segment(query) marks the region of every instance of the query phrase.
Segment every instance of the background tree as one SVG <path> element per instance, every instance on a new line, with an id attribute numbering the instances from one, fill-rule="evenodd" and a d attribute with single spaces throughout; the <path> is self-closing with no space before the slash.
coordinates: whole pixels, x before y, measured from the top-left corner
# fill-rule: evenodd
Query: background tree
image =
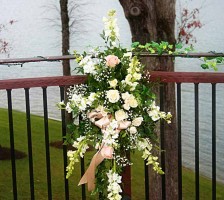
<path id="1" fill-rule="evenodd" d="M 0 54 L 9 54 L 10 50 L 11 50 L 11 46 L 10 46 L 8 41 L 5 39 L 4 38 L 2 35 L 2 34 L 4 31 L 5 30 L 6 30 L 9 25 L 13 25 L 16 21 L 15 20 L 11 20 L 6 24 L 0 24 Z"/>
<path id="2" fill-rule="evenodd" d="M 132 37 L 133 42 L 137 41 L 143 44 L 152 41 L 158 42 L 162 41 L 166 41 L 171 44 L 175 44 L 175 8 L 176 0 L 160 0 L 162 1 L 154 0 L 119 0 L 124 10 L 124 14 L 128 21 L 130 26 Z M 178 147 L 176 127 L 175 104 L 175 84 L 168 84 L 164 86 L 164 105 L 165 111 L 169 111 L 173 114 L 172 125 L 165 125 L 165 147 L 166 185 L 166 194 L 166 198 L 171 200 L 178 199 L 178 172 L 177 174 L 178 166 L 177 158 L 178 152 Z M 141 60 L 147 67 L 148 71 L 174 71 L 174 59 L 166 57 L 162 57 L 158 58 L 145 58 Z M 157 175 L 150 170 L 150 198 L 154 200 L 157 199 L 162 200 L 161 189 L 161 176 Z"/>
<path id="3" fill-rule="evenodd" d="M 62 43 L 62 55 L 69 55 L 70 43 L 70 33 L 69 22 L 68 5 L 68 0 L 60 0 L 61 21 Z M 68 60 L 63 60 L 62 64 L 63 66 L 63 75 L 67 76 L 70 75 L 71 75 L 70 66 L 70 61 Z"/>

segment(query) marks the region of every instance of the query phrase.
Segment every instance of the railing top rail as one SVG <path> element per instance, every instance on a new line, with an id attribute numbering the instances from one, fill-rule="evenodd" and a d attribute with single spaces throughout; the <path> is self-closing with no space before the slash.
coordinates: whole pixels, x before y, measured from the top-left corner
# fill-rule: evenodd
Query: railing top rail
<path id="1" fill-rule="evenodd" d="M 34 62 L 51 61 L 55 61 L 66 60 L 75 59 L 74 55 L 65 55 L 63 56 L 40 56 L 28 58 L 18 58 L 4 59 L 0 59 L 0 64 L 4 65 L 5 64 L 13 64 L 17 63 L 21 64 L 25 63 Z M 165 53 L 161 55 L 159 54 L 150 54 L 146 52 L 142 52 L 137 55 L 144 57 L 180 57 L 191 58 L 210 57 L 224 57 L 224 53 L 208 52 L 190 53 L 190 52 L 185 54 L 185 53 L 174 54 L 172 55 Z"/>
<path id="2" fill-rule="evenodd" d="M 30 78 L 12 79 L 4 80 L 0 80 L 0 90 L 7 89 L 12 89 L 27 88 L 40 87 L 59 86 L 67 86 L 71 85 L 84 83 L 85 79 L 85 76 L 81 75 L 76 75 L 78 76 L 63 76 L 45 77 Z"/>
<path id="3" fill-rule="evenodd" d="M 0 80 L 0 90 L 7 89 L 29 88 L 36 87 L 60 86 L 67 86 L 77 84 L 84 83 L 86 77 L 82 75 L 76 75 L 74 76 L 62 76 L 46 77 L 30 78 L 12 79 L 4 80 Z M 150 73 L 151 75 L 149 79 L 154 82 L 161 82 L 166 83 L 170 82 L 177 83 L 224 83 L 224 73 L 220 73 L 198 72 L 168 72 L 158 71 L 154 71 Z"/>
<path id="4" fill-rule="evenodd" d="M 151 74 L 150 79 L 152 81 L 158 81 L 166 83 L 170 82 L 183 83 L 224 83 L 224 73 L 210 72 L 170 72 L 158 71 L 154 71 L 149 74 Z"/>

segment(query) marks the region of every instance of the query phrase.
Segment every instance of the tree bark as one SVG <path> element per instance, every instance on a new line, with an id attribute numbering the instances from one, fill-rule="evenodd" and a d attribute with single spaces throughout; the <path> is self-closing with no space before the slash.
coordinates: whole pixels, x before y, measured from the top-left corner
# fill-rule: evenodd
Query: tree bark
<path id="1" fill-rule="evenodd" d="M 60 0 L 61 16 L 62 34 L 62 55 L 69 55 L 70 41 L 69 21 L 68 10 L 68 0 Z M 63 60 L 63 75 L 71 75 L 70 68 L 70 64 L 69 60 Z"/>
<path id="2" fill-rule="evenodd" d="M 166 41 L 172 44 L 175 44 L 175 34 L 174 30 L 175 26 L 175 0 L 119 0 L 124 10 L 125 16 L 129 23 L 132 35 L 132 42 L 138 41 L 142 44 L 153 41 L 157 42 Z M 166 185 L 166 200 L 174 200 L 178 199 L 178 156 L 178 148 L 176 126 L 176 119 L 175 112 L 176 114 L 175 95 L 175 84 L 168 84 L 164 86 L 164 106 L 166 112 L 170 111 L 173 116 L 171 125 L 165 125 L 165 142 L 164 146 L 165 154 L 165 163 Z M 148 71 L 174 71 L 174 62 L 173 58 L 165 58 L 143 58 L 142 61 L 146 66 Z M 149 191 L 151 200 L 162 200 L 161 185 L 161 176 L 154 174 L 150 168 L 150 186 Z M 156 92 L 159 98 L 158 91 Z"/>
<path id="3" fill-rule="evenodd" d="M 70 43 L 70 34 L 69 23 L 68 6 L 68 0 L 60 0 L 61 19 L 62 35 L 62 55 L 69 55 Z M 63 71 L 63 75 L 65 76 L 69 76 L 71 75 L 70 64 L 70 60 L 64 60 L 62 61 Z M 66 112 L 65 119 L 67 124 L 72 122 L 72 115 Z M 69 87 L 65 87 L 65 103 L 66 103 L 68 99 L 67 94 L 67 88 Z"/>

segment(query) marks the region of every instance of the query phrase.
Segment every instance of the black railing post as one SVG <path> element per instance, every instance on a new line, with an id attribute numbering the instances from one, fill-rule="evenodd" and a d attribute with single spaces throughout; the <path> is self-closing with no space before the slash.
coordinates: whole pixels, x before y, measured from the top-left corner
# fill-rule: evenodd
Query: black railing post
<path id="1" fill-rule="evenodd" d="M 144 161 L 144 167 L 145 181 L 145 200 L 149 200 L 149 172 L 148 165 L 146 165 L 147 161 Z"/>
<path id="2" fill-rule="evenodd" d="M 198 88 L 199 84 L 197 83 L 194 84 L 195 102 L 195 199 L 198 200 L 199 200 L 200 196 L 199 185 L 199 95 Z"/>
<path id="3" fill-rule="evenodd" d="M 215 200 L 216 200 L 216 84 L 214 83 L 212 83 L 212 199 Z"/>
<path id="4" fill-rule="evenodd" d="M 81 164 L 81 177 L 84 175 L 85 171 L 85 161 L 84 156 L 82 159 L 80 156 Z M 83 184 L 81 185 L 82 193 L 82 200 L 86 200 L 86 189 L 84 188 L 86 188 L 85 184 Z M 83 116 L 79 115 L 79 124 L 82 120 L 82 117 Z"/>
<path id="5" fill-rule="evenodd" d="M 164 172 L 164 173 L 161 178 L 162 182 L 162 199 L 165 200 L 166 198 L 166 178 L 165 173 L 166 169 L 165 162 L 165 146 L 164 129 L 165 129 L 164 125 L 164 121 L 162 119 L 160 122 L 160 140 L 161 156 L 161 165 L 162 169 Z M 163 110 L 164 110 L 164 85 L 161 85 L 160 88 L 160 109 Z"/>
<path id="6" fill-rule="evenodd" d="M 69 200 L 69 188 L 68 179 L 66 179 L 66 175 L 67 171 L 66 173 L 67 161 L 67 146 L 65 145 L 63 145 L 63 157 L 64 165 L 63 163 L 64 167 L 64 181 L 65 195 L 65 199 L 68 200 Z M 62 134 L 63 142 L 64 144 L 65 138 L 64 138 L 66 135 L 66 126 L 65 115 L 65 111 L 63 108 L 61 111 L 62 128 Z M 61 102 L 65 100 L 64 89 L 64 87 L 62 86 L 60 86 L 60 94 Z"/>
<path id="7" fill-rule="evenodd" d="M 43 100 L 44 116 L 44 120 L 45 136 L 45 142 L 46 158 L 47 175 L 48 192 L 48 199 L 51 200 L 52 198 L 52 192 L 51 181 L 51 177 L 50 160 L 50 156 L 49 139 L 49 133 L 48 120 L 48 116 L 47 99 L 47 88 L 45 87 L 43 87 Z"/>
<path id="8" fill-rule="evenodd" d="M 181 200 L 182 200 L 182 143 L 181 138 L 182 140 L 181 133 L 181 83 L 177 83 L 177 117 L 178 139 L 178 199 Z"/>
<path id="9" fill-rule="evenodd" d="M 14 134 L 13 121 L 12 106 L 12 102 L 11 89 L 7 89 L 8 106 L 8 117 L 9 123 L 10 139 L 11 156 L 12 175 L 13 187 L 13 192 L 14 200 L 17 200 L 17 188 L 16 171 L 15 155 L 14 138 Z"/>
<path id="10" fill-rule="evenodd" d="M 81 177 L 84 175 L 85 171 L 85 162 L 84 158 L 80 158 L 81 162 Z M 82 184 L 81 189 L 82 187 L 82 200 L 86 200 L 86 195 L 85 184 Z"/>
<path id="11" fill-rule="evenodd" d="M 27 130 L 28 146 L 29 165 L 30 184 L 30 191 L 31 199 L 33 200 L 35 199 L 34 192 L 34 183 L 33 166 L 33 161 L 32 148 L 32 144 L 31 127 L 30 110 L 30 105 L 29 92 L 29 88 L 25 88 L 25 93 L 26 109 L 26 116 Z"/>

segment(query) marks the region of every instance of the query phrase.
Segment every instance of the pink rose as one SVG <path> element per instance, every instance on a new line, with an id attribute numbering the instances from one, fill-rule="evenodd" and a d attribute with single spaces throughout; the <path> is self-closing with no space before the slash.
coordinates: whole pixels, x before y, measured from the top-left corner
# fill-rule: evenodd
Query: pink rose
<path id="1" fill-rule="evenodd" d="M 101 154 L 104 158 L 108 159 L 112 159 L 113 157 L 113 149 L 114 151 L 113 147 L 109 146 L 106 146 L 104 145 L 101 150 Z"/>
<path id="2" fill-rule="evenodd" d="M 105 59 L 106 59 L 106 64 L 108 67 L 112 67 L 112 68 L 119 64 L 120 62 L 119 58 L 116 56 L 112 55 L 108 55 Z"/>

